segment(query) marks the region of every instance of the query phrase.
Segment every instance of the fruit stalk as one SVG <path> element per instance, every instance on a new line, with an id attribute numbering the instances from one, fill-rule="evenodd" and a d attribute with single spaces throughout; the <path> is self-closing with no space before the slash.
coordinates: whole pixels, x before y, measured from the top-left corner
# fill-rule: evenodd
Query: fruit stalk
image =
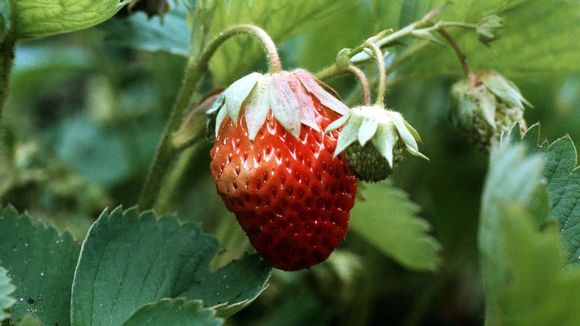
<path id="1" fill-rule="evenodd" d="M 475 75 L 467 60 L 467 56 L 463 50 L 460 47 L 453 37 L 445 29 L 441 28 L 442 29 L 438 29 L 438 33 L 443 36 L 452 48 L 458 59 L 466 75 L 470 78 Z"/>
<path id="2" fill-rule="evenodd" d="M 386 90 L 386 72 L 383 54 L 378 45 L 372 42 L 368 42 L 367 47 L 372 51 L 374 56 L 377 63 L 378 73 L 379 77 L 376 104 L 374 105 L 382 107 L 384 106 L 384 101 Z"/>
<path id="3" fill-rule="evenodd" d="M 366 76 L 363 71 L 354 65 L 349 65 L 348 67 L 343 69 L 346 72 L 351 74 L 357 79 L 360 84 L 362 92 L 363 104 L 366 105 L 370 105 L 371 99 L 370 89 L 369 82 Z"/>
<path id="4" fill-rule="evenodd" d="M 203 74 L 207 71 L 209 61 L 217 49 L 227 40 L 234 36 L 241 34 L 245 34 L 255 37 L 260 40 L 263 47 L 267 52 L 269 66 L 269 70 L 273 72 L 281 70 L 280 60 L 275 46 L 268 34 L 258 27 L 252 25 L 245 24 L 235 26 L 217 35 L 205 48 L 199 56 L 190 55 L 188 59 L 184 77 L 182 83 L 165 129 L 162 135 L 155 157 L 144 185 L 138 205 L 139 209 L 144 210 L 154 207 L 159 191 L 171 164 L 182 149 L 176 147 L 172 141 L 173 132 L 177 131 L 181 124 L 185 111 L 189 108 L 191 99 Z"/>

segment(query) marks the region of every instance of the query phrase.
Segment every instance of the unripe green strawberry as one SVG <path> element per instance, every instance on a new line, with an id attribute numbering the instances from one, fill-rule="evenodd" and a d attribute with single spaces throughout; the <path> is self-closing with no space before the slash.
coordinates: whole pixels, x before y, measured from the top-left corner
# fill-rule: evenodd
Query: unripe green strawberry
<path id="1" fill-rule="evenodd" d="M 524 111 L 524 104 L 530 105 L 521 94 L 518 87 L 495 71 L 487 71 L 470 77 L 455 84 L 452 88 L 452 95 L 455 103 L 452 109 L 452 120 L 457 127 L 464 132 L 469 141 L 473 143 L 481 150 L 487 151 L 492 143 L 498 141 L 504 135 L 508 133 L 513 126 L 517 124 L 524 129 L 526 125 L 523 115 Z"/>
<path id="2" fill-rule="evenodd" d="M 338 132 L 326 134 L 322 131 L 333 121 L 348 112 L 348 108 L 324 89 L 322 85 L 308 72 L 299 69 L 291 72 L 284 71 L 266 75 L 254 73 L 240 79 L 225 90 L 208 113 L 216 113 L 216 141 L 210 153 L 211 159 L 210 170 L 218 192 L 229 210 L 233 212 L 258 253 L 274 267 L 285 270 L 296 270 L 309 267 L 325 260 L 346 236 L 349 220 L 349 211 L 353 207 L 357 188 L 357 180 L 342 157 L 332 157 L 337 143 Z"/>
<path id="3" fill-rule="evenodd" d="M 400 113 L 382 108 L 383 107 L 376 106 L 362 106 L 353 108 L 349 113 L 333 123 L 327 129 L 327 133 L 339 127 L 343 127 L 339 137 L 335 155 L 341 154 L 342 150 L 349 164 L 360 181 L 375 182 L 386 179 L 404 156 L 405 151 L 417 156 L 427 158 L 418 151 L 418 142 L 420 138 L 416 130 L 404 120 Z"/>
<path id="4" fill-rule="evenodd" d="M 368 182 L 377 182 L 387 178 L 404 158 L 405 145 L 401 142 L 397 142 L 393 150 L 393 166 L 384 158 L 371 142 L 363 146 L 357 142 L 353 142 L 344 152 L 345 157 L 359 179 Z"/>

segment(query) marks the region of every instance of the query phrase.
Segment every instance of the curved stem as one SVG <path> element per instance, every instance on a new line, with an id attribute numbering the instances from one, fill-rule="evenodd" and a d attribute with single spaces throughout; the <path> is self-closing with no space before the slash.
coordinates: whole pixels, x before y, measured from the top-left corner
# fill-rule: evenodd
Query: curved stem
<path id="1" fill-rule="evenodd" d="M 280 58 L 275 44 L 269 35 L 262 29 L 254 25 L 248 24 L 243 24 L 235 27 L 230 30 L 233 35 L 238 34 L 247 34 L 257 38 L 260 42 L 263 48 L 267 55 L 268 64 L 270 73 L 274 73 L 282 71 L 282 67 Z"/>
<path id="2" fill-rule="evenodd" d="M 379 77 L 377 95 L 376 101 L 376 105 L 382 107 L 384 106 L 384 99 L 386 92 L 386 72 L 383 53 L 380 49 L 374 42 L 369 42 L 365 45 L 373 52 L 373 55 L 377 63 Z"/>
<path id="3" fill-rule="evenodd" d="M 467 56 L 465 53 L 459 46 L 455 40 L 445 29 L 442 28 L 437 31 L 446 39 L 446 40 L 450 45 L 453 48 L 454 52 L 459 60 L 465 73 L 468 77 L 473 77 L 474 73 L 467 61 Z"/>
<path id="4" fill-rule="evenodd" d="M 155 204 L 159 191 L 171 164 L 181 149 L 174 146 L 172 139 L 173 132 L 180 127 L 184 112 L 189 108 L 191 98 L 201 78 L 206 71 L 208 66 L 208 62 L 218 48 L 227 40 L 234 36 L 241 34 L 247 34 L 255 37 L 259 39 L 266 50 L 269 62 L 269 68 L 271 72 L 276 72 L 281 70 L 281 63 L 275 46 L 272 40 L 263 30 L 256 26 L 244 24 L 233 27 L 217 35 L 205 48 L 199 56 L 190 55 L 187 62 L 185 73 L 183 80 L 169 118 L 158 146 L 156 154 L 143 187 L 137 207 L 141 210 L 152 208 Z"/>
<path id="5" fill-rule="evenodd" d="M 362 96 L 363 100 L 363 104 L 366 106 L 370 106 L 371 98 L 369 83 L 367 78 L 363 71 L 357 67 L 353 65 L 351 65 L 344 69 L 344 70 L 349 73 L 356 77 L 360 84 L 363 95 Z"/>
<path id="6" fill-rule="evenodd" d="M 14 52 L 15 48 L 16 41 L 12 26 L 5 32 L 5 35 L 0 35 L 0 123 L 1 125 L 2 118 L 7 102 L 9 94 L 10 82 L 10 76 L 14 58 L 15 54 Z"/>

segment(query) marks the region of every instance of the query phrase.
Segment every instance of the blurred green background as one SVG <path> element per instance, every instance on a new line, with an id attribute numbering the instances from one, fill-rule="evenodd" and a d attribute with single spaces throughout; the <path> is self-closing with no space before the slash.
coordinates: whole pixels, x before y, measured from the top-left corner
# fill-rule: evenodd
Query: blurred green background
<path id="1" fill-rule="evenodd" d="M 157 16 L 149 20 L 140 12 L 128 18 L 116 18 L 90 30 L 18 44 L 2 151 L 0 175 L 0 201 L 49 219 L 80 239 L 105 207 L 134 206 L 182 77 L 189 34 L 186 9 L 172 1 L 162 24 Z M 305 271 L 294 273 L 275 272 L 268 289 L 254 304 L 229 320 L 230 324 L 273 325 L 362 324 L 418 324 L 449 325 L 482 324 L 483 302 L 476 244 L 481 189 L 488 158 L 468 144 L 451 124 L 449 87 L 462 76 L 459 65 L 448 47 L 409 39 L 391 49 L 386 105 L 403 113 L 423 136 L 422 150 L 431 160 L 406 159 L 392 181 L 420 206 L 420 215 L 431 223 L 433 236 L 441 243 L 443 263 L 436 273 L 408 271 L 353 233 L 327 263 Z M 485 15 L 495 13 L 506 19 L 506 27 L 500 31 L 500 39 L 487 47 L 477 41 L 475 33 L 451 29 L 467 53 L 475 70 L 495 69 L 514 81 L 534 107 L 525 111 L 528 124 L 541 122 L 543 136 L 553 140 L 567 133 L 577 142 L 580 135 L 580 2 L 576 1 L 456 1 L 445 9 L 442 19 L 475 22 Z M 332 63 L 340 48 L 353 47 L 385 28 L 397 29 L 417 19 L 442 1 L 319 0 L 290 3 L 283 1 L 224 1 L 215 13 L 210 30 L 211 35 L 236 22 L 254 22 L 265 28 L 279 44 L 285 68 L 303 67 L 315 72 Z M 184 219 L 199 221 L 208 232 L 219 232 L 224 239 L 240 238 L 241 231 L 236 224 L 229 231 L 218 227 L 222 221 L 234 221 L 215 192 L 208 170 L 210 141 L 194 145 L 187 171 L 167 209 Z M 197 97 L 227 84 L 254 69 L 265 70 L 258 46 L 242 37 L 217 52 Z M 349 76 L 327 80 L 352 106 L 361 100 L 357 85 Z M 416 55 L 399 62 L 401 55 L 420 46 Z M 374 66 L 362 66 L 373 77 Z"/>

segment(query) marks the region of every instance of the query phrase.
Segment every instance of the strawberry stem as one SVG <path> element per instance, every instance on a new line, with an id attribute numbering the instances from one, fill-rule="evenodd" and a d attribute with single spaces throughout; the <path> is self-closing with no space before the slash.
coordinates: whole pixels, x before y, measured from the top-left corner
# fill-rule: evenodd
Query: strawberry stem
<path id="1" fill-rule="evenodd" d="M 350 65 L 346 68 L 343 70 L 353 75 L 359 81 L 363 94 L 362 96 L 363 100 L 363 104 L 367 106 L 370 105 L 371 99 L 370 89 L 368 80 L 366 76 L 362 70 L 357 67 L 353 65 Z"/>
<path id="2" fill-rule="evenodd" d="M 256 38 L 260 41 L 263 49 L 267 56 L 269 71 L 271 73 L 276 73 L 282 71 L 282 67 L 280 58 L 275 44 L 269 35 L 262 29 L 254 25 L 246 24 L 242 24 L 234 27 L 222 33 L 223 34 L 229 33 L 233 36 L 239 34 L 246 34 Z"/>
<path id="3" fill-rule="evenodd" d="M 437 30 L 439 34 L 443 36 L 452 48 L 458 59 L 466 75 L 466 76 L 470 77 L 474 75 L 474 73 L 467 60 L 467 56 L 449 32 L 442 28 Z"/>
<path id="4" fill-rule="evenodd" d="M 385 96 L 387 83 L 386 78 L 386 72 L 383 54 L 378 45 L 373 42 L 368 42 L 365 46 L 373 52 L 373 56 L 376 61 L 378 70 L 379 78 L 378 85 L 376 102 L 376 106 L 383 107 L 384 105 L 384 98 Z"/>
<path id="5" fill-rule="evenodd" d="M 158 146 L 156 154 L 144 184 L 138 204 L 140 210 L 150 209 L 154 207 L 170 166 L 176 157 L 184 148 L 175 146 L 173 139 L 174 132 L 178 130 L 184 118 L 184 113 L 190 106 L 191 99 L 202 77 L 207 70 L 209 61 L 218 48 L 226 41 L 232 37 L 241 34 L 248 34 L 259 39 L 267 53 L 270 72 L 278 72 L 282 69 L 280 60 L 275 45 L 266 32 L 256 26 L 245 24 L 241 24 L 228 29 L 219 34 L 196 56 L 199 47 L 192 47 L 187 63 L 183 80 L 169 118 Z M 195 141 L 204 138 L 200 136 Z"/>

